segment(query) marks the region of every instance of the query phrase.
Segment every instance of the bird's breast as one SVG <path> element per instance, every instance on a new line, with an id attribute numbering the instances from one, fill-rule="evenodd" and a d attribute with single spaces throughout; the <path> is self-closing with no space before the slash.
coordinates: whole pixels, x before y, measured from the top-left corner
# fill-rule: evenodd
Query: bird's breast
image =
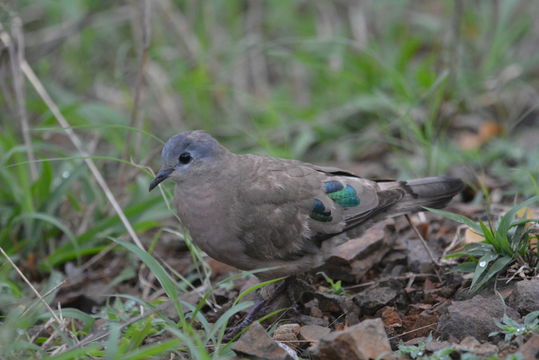
<path id="1" fill-rule="evenodd" d="M 235 233 L 231 227 L 230 215 L 231 205 L 227 195 L 219 189 L 204 184 L 200 184 L 193 190 L 188 192 L 186 188 L 180 189 L 178 184 L 176 187 L 175 203 L 178 214 L 183 224 L 187 229 L 196 245 L 211 256 L 219 260 L 226 262 L 222 257 L 226 254 L 235 253 L 232 249 L 242 245 L 234 237 Z M 236 251 L 242 251 L 239 247 Z"/>

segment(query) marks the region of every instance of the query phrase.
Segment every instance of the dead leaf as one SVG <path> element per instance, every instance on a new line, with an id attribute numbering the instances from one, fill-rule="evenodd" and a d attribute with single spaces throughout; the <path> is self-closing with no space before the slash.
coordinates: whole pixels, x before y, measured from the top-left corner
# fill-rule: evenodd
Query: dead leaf
<path id="1" fill-rule="evenodd" d="M 496 122 L 490 121 L 486 121 L 481 124 L 478 133 L 473 134 L 471 133 L 466 133 L 461 135 L 459 139 L 459 147 L 463 150 L 476 150 L 480 148 L 485 144 L 490 141 L 494 138 L 499 136 L 503 134 L 504 130 L 502 126 Z"/>
<path id="2" fill-rule="evenodd" d="M 400 316 L 396 310 L 395 307 L 389 306 L 387 306 L 382 309 L 381 317 L 385 327 L 387 328 L 391 328 L 402 327 L 402 320 Z"/>
<path id="3" fill-rule="evenodd" d="M 485 240 L 485 238 L 480 234 L 468 227 L 465 231 L 464 238 L 464 244 L 468 244 L 480 242 Z"/>

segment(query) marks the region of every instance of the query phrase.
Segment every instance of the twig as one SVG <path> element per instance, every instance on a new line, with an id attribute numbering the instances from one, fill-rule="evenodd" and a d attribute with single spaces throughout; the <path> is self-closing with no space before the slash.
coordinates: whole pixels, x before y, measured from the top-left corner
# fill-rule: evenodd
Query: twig
<path id="1" fill-rule="evenodd" d="M 30 288 L 38 298 L 43 304 L 49 312 L 54 320 L 62 329 L 63 327 L 63 323 L 61 319 L 57 315 L 54 311 L 41 295 L 24 274 L 11 259 L 0 245 L 0 251 L 9 263 L 16 271 L 20 275 L 23 280 Z"/>
<path id="2" fill-rule="evenodd" d="M 449 51 L 445 54 L 447 63 L 443 65 L 448 67 L 452 75 L 451 78 L 457 81 L 459 73 L 458 75 L 457 71 L 459 68 L 461 48 L 461 33 L 462 21 L 464 9 L 464 2 L 461 0 L 455 0 L 450 33 L 451 38 L 449 48 L 448 46 Z"/>
<path id="3" fill-rule="evenodd" d="M 159 8 L 164 19 L 168 21 L 171 25 L 171 30 L 176 32 L 186 51 L 187 56 L 191 62 L 196 63 L 201 58 L 201 45 L 193 29 L 191 29 L 189 22 L 186 16 L 184 15 L 179 7 L 173 9 L 171 0 L 160 0 L 155 3 Z"/>
<path id="4" fill-rule="evenodd" d="M 138 61 L 138 69 L 135 83 L 133 104 L 130 121 L 130 126 L 138 129 L 141 128 L 141 121 L 142 117 L 139 110 L 145 67 L 146 67 L 150 45 L 151 31 L 150 17 L 151 13 L 150 1 L 146 0 L 140 0 L 142 11 L 142 47 L 139 52 Z M 128 132 L 128 138 L 126 150 L 126 154 L 128 154 L 129 149 L 136 149 L 140 148 L 141 135 L 139 132 L 135 133 L 135 137 L 134 144 L 131 143 L 132 132 Z"/>
<path id="5" fill-rule="evenodd" d="M 247 54 L 249 60 L 248 65 L 253 85 L 253 89 L 256 96 L 263 98 L 267 97 L 269 93 L 268 68 L 265 55 L 258 46 L 264 42 L 262 28 L 264 11 L 264 2 L 260 0 L 249 1 L 248 4 L 245 16 L 245 23 L 244 30 L 246 35 L 247 43 L 250 44 Z"/>
<path id="6" fill-rule="evenodd" d="M 15 95 L 18 116 L 21 124 L 21 131 L 27 154 L 32 183 L 37 179 L 38 173 L 35 161 L 28 119 L 28 115 L 26 109 L 26 103 L 23 79 L 21 72 L 21 64 L 24 59 L 24 48 L 25 50 L 24 38 L 22 30 L 21 19 L 18 17 L 13 17 L 11 29 L 16 42 L 9 41 L 9 36 L 7 42 L 4 40 L 5 36 L 3 36 L 2 40 L 8 48 L 10 57 L 11 68 L 13 79 L 13 84 Z"/>
<path id="7" fill-rule="evenodd" d="M 340 319 L 348 314 L 347 312 L 344 312 L 342 313 L 329 324 L 328 327 L 330 327 L 334 324 Z"/>
<path id="8" fill-rule="evenodd" d="M 411 227 L 414 231 L 420 240 L 424 247 L 433 264 L 433 269 L 439 281 L 442 282 L 442 279 L 439 273 L 437 268 L 438 266 L 438 262 L 436 261 L 434 256 L 431 250 L 423 237 L 411 220 L 408 214 L 404 215 Z"/>
<path id="9" fill-rule="evenodd" d="M 75 133 L 50 96 L 34 72 L 25 59 L 21 59 L 20 68 L 49 109 L 65 132 L 68 137 L 84 159 L 92 174 L 103 191 L 132 239 L 137 246 L 144 250 L 144 248 L 141 242 L 122 209 L 109 187 L 90 155 L 85 149 L 80 138 Z M 7 47 L 11 43 L 11 39 L 0 24 L 0 39 Z"/>
<path id="10" fill-rule="evenodd" d="M 67 281 L 63 280 L 57 284 L 46 292 L 46 293 L 41 296 L 44 298 L 45 298 L 58 289 L 66 283 L 66 282 Z M 33 302 L 30 306 L 23 311 L 19 316 L 19 318 L 24 317 L 37 303 L 38 302 Z"/>
<path id="11" fill-rule="evenodd" d="M 396 280 L 407 280 L 411 278 L 424 278 L 436 276 L 437 275 L 426 273 L 409 273 L 407 274 L 402 276 L 390 277 L 385 279 L 381 279 L 376 281 L 371 281 L 360 284 L 348 286 L 343 287 L 344 290 L 347 290 L 356 288 L 365 287 L 382 283 L 389 281 Z"/>
<path id="12" fill-rule="evenodd" d="M 431 326 L 436 325 L 437 325 L 437 323 L 434 323 L 427 325 L 411 330 L 392 337 L 389 337 L 388 340 L 390 340 L 401 337 L 408 334 L 416 332 L 416 331 L 431 327 Z"/>

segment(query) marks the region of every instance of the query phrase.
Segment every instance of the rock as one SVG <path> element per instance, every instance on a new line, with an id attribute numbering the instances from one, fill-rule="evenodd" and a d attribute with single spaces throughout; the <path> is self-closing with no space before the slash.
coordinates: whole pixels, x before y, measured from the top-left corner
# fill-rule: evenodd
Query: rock
<path id="1" fill-rule="evenodd" d="M 275 331 L 273 335 L 273 339 L 277 341 L 284 342 L 296 341 L 298 340 L 298 336 L 300 329 L 300 325 L 295 323 L 291 324 L 284 324 L 279 326 Z M 297 347 L 298 343 L 296 342 L 292 345 Z"/>
<path id="2" fill-rule="evenodd" d="M 239 271 L 235 268 L 231 266 L 218 261 L 212 258 L 207 257 L 206 262 L 211 270 L 211 279 L 214 280 L 219 277 L 221 276 L 228 275 L 234 272 L 238 272 Z"/>
<path id="3" fill-rule="evenodd" d="M 504 308 L 503 304 L 497 296 L 485 297 L 478 295 L 471 299 L 463 301 L 455 301 L 449 306 L 444 314 L 440 317 L 437 330 L 441 335 L 442 339 L 447 339 L 452 336 L 459 340 L 463 339 L 467 336 L 471 336 L 482 341 L 489 341 L 489 333 L 499 330 L 493 321 L 500 320 L 503 316 L 505 311 L 508 316 L 516 320 L 521 320 L 518 312 L 513 309 L 508 307 Z"/>
<path id="4" fill-rule="evenodd" d="M 393 336 L 397 334 L 398 329 L 402 328 L 403 324 L 402 319 L 398 312 L 396 311 L 395 307 L 389 306 L 385 306 L 381 311 L 381 317 L 385 328 L 389 336 Z M 394 340 L 397 341 L 397 339 Z"/>
<path id="5" fill-rule="evenodd" d="M 498 348 L 496 345 L 489 343 L 481 344 L 478 340 L 471 336 L 466 336 L 458 345 L 454 345 L 456 350 L 470 352 L 481 357 L 486 356 L 496 355 L 498 352 Z"/>
<path id="6" fill-rule="evenodd" d="M 430 342 L 427 342 L 425 345 L 425 350 L 431 352 L 435 352 L 449 347 L 453 345 L 450 342 L 446 341 L 440 341 L 434 340 Z"/>
<path id="7" fill-rule="evenodd" d="M 304 340 L 316 342 L 320 340 L 322 338 L 330 333 L 331 331 L 329 328 L 321 326 L 315 325 L 305 325 L 300 328 L 299 331 L 300 338 Z"/>
<path id="8" fill-rule="evenodd" d="M 539 335 L 534 334 L 530 339 L 521 346 L 520 347 L 518 351 L 522 354 L 522 358 L 525 360 L 535 360 L 539 359 Z"/>
<path id="9" fill-rule="evenodd" d="M 282 346 L 270 337 L 260 323 L 254 322 L 251 326 L 232 347 L 232 350 L 239 353 L 265 359 L 278 360 L 285 359 L 287 360 L 294 359 Z"/>
<path id="10" fill-rule="evenodd" d="M 523 280 L 516 283 L 515 288 L 511 294 L 508 299 L 508 304 L 515 309 L 522 315 L 525 315 L 531 312 L 539 310 L 539 279 L 537 277 L 531 280 Z"/>
<path id="11" fill-rule="evenodd" d="M 406 243 L 407 261 L 409 270 L 413 272 L 420 273 L 428 273 L 433 271 L 433 265 L 432 260 L 430 257 L 421 241 L 415 237 L 407 239 Z M 439 251 L 427 241 L 427 247 L 428 245 L 435 258 L 439 258 Z"/>
<path id="12" fill-rule="evenodd" d="M 370 227 L 368 232 L 364 232 L 357 237 L 346 240 L 346 238 L 333 238 L 323 242 L 323 251 L 327 254 L 324 264 L 316 271 L 322 271 L 328 275 L 332 279 L 350 282 L 356 282 L 365 275 L 367 271 L 380 261 L 392 247 L 395 242 L 397 237 L 397 233 L 388 229 L 394 224 L 393 220 L 387 220 Z"/>
<path id="13" fill-rule="evenodd" d="M 380 286 L 378 287 L 370 288 L 365 290 L 353 298 L 354 302 L 359 306 L 362 312 L 367 314 L 372 315 L 379 309 L 387 305 L 394 300 L 397 296 L 397 291 L 389 287 Z"/>
<path id="14" fill-rule="evenodd" d="M 287 345 L 283 343 L 279 342 L 277 342 L 278 346 L 279 346 L 284 350 L 285 350 L 292 360 L 299 360 L 299 358 L 295 350 Z"/>
<path id="15" fill-rule="evenodd" d="M 301 314 L 296 318 L 301 324 L 306 325 L 316 325 L 324 327 L 327 327 L 329 324 L 328 318 L 316 317 Z"/>
<path id="16" fill-rule="evenodd" d="M 388 339 L 381 319 L 370 319 L 362 322 L 345 330 L 333 332 L 321 339 L 317 348 L 312 352 L 312 359 L 325 360 L 352 359 L 364 360 L 380 358 L 388 359 L 393 357 Z"/>
<path id="17" fill-rule="evenodd" d="M 315 298 L 318 302 L 318 307 L 322 312 L 337 313 L 342 313 L 345 308 L 344 304 L 346 299 L 344 296 L 340 296 L 338 295 L 319 292 L 314 293 Z"/>
<path id="18" fill-rule="evenodd" d="M 426 310 L 419 312 L 413 311 L 407 315 L 402 318 L 403 323 L 403 327 L 404 333 L 400 335 L 400 339 L 406 341 L 413 338 L 422 336 L 427 337 L 432 331 L 436 329 L 436 324 L 438 324 L 438 320 L 439 316 L 436 312 Z"/>

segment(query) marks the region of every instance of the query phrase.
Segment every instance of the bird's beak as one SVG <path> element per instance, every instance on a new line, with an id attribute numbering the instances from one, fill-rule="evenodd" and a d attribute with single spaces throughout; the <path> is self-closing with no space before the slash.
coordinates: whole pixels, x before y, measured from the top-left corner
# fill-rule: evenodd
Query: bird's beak
<path id="1" fill-rule="evenodd" d="M 174 170 L 174 168 L 170 168 L 168 169 L 162 169 L 157 173 L 155 177 L 151 182 L 149 186 L 149 191 L 152 191 L 156 186 L 162 182 L 167 179 Z"/>

